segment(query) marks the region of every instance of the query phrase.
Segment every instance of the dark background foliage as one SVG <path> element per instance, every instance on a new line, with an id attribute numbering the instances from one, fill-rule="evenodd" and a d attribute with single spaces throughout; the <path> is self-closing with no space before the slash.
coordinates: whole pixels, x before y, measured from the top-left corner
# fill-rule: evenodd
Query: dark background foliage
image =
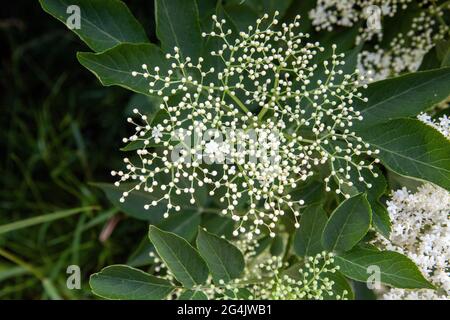
<path id="1" fill-rule="evenodd" d="M 121 138 L 129 130 L 124 119 L 131 93 L 122 89 L 102 87 L 89 71 L 79 65 L 74 52 L 89 50 L 73 33 L 62 27 L 60 23 L 44 12 L 37 1 L 18 0 L 3 4 L 0 16 L 1 70 L 1 91 L 0 146 L 2 155 L 0 161 L 0 225 L 28 218 L 74 208 L 94 207 L 79 214 L 0 235 L 0 299 L 84 298 L 90 295 L 87 280 L 90 274 L 111 263 L 124 263 L 130 253 L 146 231 L 147 224 L 130 219 L 126 219 L 112 207 L 97 188 L 89 185 L 90 182 L 111 181 L 109 173 L 112 168 L 120 166 L 121 156 L 118 150 L 121 145 Z M 144 26 L 149 37 L 154 41 L 154 24 L 153 1 L 126 1 L 130 9 Z M 66 290 L 66 267 L 72 263 L 82 266 L 82 290 Z"/>

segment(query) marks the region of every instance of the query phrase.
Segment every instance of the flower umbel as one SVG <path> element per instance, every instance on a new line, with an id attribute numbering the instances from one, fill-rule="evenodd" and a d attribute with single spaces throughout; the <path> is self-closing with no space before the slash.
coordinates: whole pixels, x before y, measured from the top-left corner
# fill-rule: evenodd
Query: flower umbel
<path id="1" fill-rule="evenodd" d="M 372 174 L 373 164 L 379 161 L 371 157 L 380 151 L 374 150 L 351 130 L 353 122 L 363 120 L 360 113 L 351 106 L 355 99 L 366 100 L 359 90 L 364 78 L 357 71 L 346 75 L 342 70 L 344 63 L 342 54 L 336 54 L 336 45 L 330 58 L 319 65 L 313 61 L 324 49 L 317 43 L 307 42 L 309 35 L 297 32 L 300 22 L 298 17 L 291 23 L 278 25 L 277 12 L 271 20 L 267 14 L 254 25 L 237 34 L 226 28 L 226 21 L 213 16 L 214 30 L 202 35 L 212 40 L 219 40 L 223 43 L 207 57 L 201 57 L 195 62 L 177 48 L 166 56 L 169 66 L 155 66 L 152 71 L 144 64 L 141 72 L 136 71 L 132 74 L 149 80 L 149 93 L 161 97 L 160 108 L 165 117 L 156 125 L 136 109 L 136 114 L 140 116 L 140 124 L 130 121 L 136 125 L 136 133 L 123 141 L 140 142 L 136 160 L 125 159 L 127 171 L 112 172 L 120 177 L 116 185 L 130 180 L 133 186 L 123 194 L 122 202 L 132 190 L 142 190 L 152 193 L 163 191 L 161 197 L 146 205 L 146 210 L 162 202 L 167 203 L 166 217 L 173 211 L 182 210 L 176 198 L 187 193 L 192 205 L 196 203 L 195 193 L 198 188 L 207 188 L 210 196 L 218 199 L 223 214 L 230 215 L 238 224 L 235 234 L 244 233 L 250 238 L 261 233 L 261 228 L 266 227 L 273 238 L 279 218 L 286 214 L 292 215 L 298 228 L 298 217 L 304 201 L 291 195 L 292 190 L 317 173 L 319 167 L 328 167 L 329 173 L 324 179 L 326 190 L 350 196 L 343 191 L 343 186 L 352 186 L 351 175 L 364 182 L 364 171 Z"/>
<path id="2" fill-rule="evenodd" d="M 345 300 L 350 297 L 350 293 L 345 289 L 339 290 L 332 276 L 340 269 L 334 265 L 334 254 L 325 252 L 318 253 L 314 256 L 304 257 L 301 262 L 291 266 L 280 256 L 271 255 L 266 249 L 259 256 L 256 252 L 259 245 L 257 239 L 235 239 L 233 242 L 242 252 L 247 263 L 242 276 L 225 283 L 222 279 L 217 283 L 213 282 L 212 277 L 208 278 L 205 284 L 192 288 L 205 294 L 209 299 L 238 300 L 244 299 L 267 300 L 319 300 L 328 299 Z M 174 282 L 174 278 L 167 266 L 156 256 L 152 253 L 156 265 L 155 270 L 162 273 L 167 280 Z M 173 297 L 178 297 L 184 289 L 176 289 Z"/>
<path id="3" fill-rule="evenodd" d="M 383 295 L 383 299 L 411 299 L 415 300 L 450 299 L 450 209 L 450 193 L 446 190 L 428 183 L 420 187 L 417 192 L 412 193 L 405 188 L 395 191 L 391 200 L 387 202 L 389 214 L 392 221 L 392 231 L 389 239 L 378 236 L 375 243 L 383 248 L 405 254 L 415 262 L 421 271 L 439 290 L 424 289 L 420 290 L 409 290 L 394 288 L 390 289 Z"/>
<path id="4" fill-rule="evenodd" d="M 443 18 L 444 14 L 450 7 L 448 2 L 439 3 L 434 0 L 345 0 L 318 0 L 316 6 L 308 13 L 317 31 L 323 30 L 332 31 L 336 26 L 353 27 L 360 24 L 359 33 L 356 39 L 356 43 L 373 42 L 373 48 L 363 50 L 358 57 L 359 63 L 359 69 L 363 72 L 367 71 L 373 72 L 375 80 L 381 80 L 393 75 L 398 75 L 404 72 L 413 72 L 418 70 L 425 55 L 434 47 L 436 43 L 446 38 L 450 29 Z M 383 20 L 395 19 L 400 20 L 407 20 L 406 16 L 401 16 L 407 9 L 411 9 L 413 15 L 408 29 L 397 33 L 389 42 L 387 48 L 381 48 L 382 41 L 386 36 L 382 24 Z M 375 27 L 369 21 L 376 20 Z"/>

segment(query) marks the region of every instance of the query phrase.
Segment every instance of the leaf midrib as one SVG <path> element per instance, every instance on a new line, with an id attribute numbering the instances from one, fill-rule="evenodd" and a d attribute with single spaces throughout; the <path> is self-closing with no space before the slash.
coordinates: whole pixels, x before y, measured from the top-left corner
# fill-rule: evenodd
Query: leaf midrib
<path id="1" fill-rule="evenodd" d="M 113 36 L 113 35 L 98 27 L 97 26 L 96 24 L 85 18 L 83 14 L 81 14 L 81 20 L 86 22 L 95 29 L 99 31 L 101 33 L 113 40 L 117 43 L 119 43 L 122 41 L 117 38 Z M 59 3 L 64 6 L 68 4 L 63 1 L 64 0 L 59 0 Z M 92 11 L 98 14 L 95 9 Z"/>
<path id="2" fill-rule="evenodd" d="M 380 274 L 390 277 L 391 277 L 399 279 L 411 281 L 421 285 L 423 288 L 423 282 L 418 280 L 396 274 L 392 274 L 381 271 L 381 267 L 380 269 Z M 360 272 L 360 273 L 364 273 L 366 272 L 366 268 L 362 265 L 344 258 L 345 257 L 340 256 L 336 257 L 341 259 L 347 263 L 357 268 Z M 379 260 L 381 261 L 377 261 L 379 265 L 384 260 Z M 384 261 L 389 261 L 389 259 L 385 257 Z M 350 278 L 353 278 L 350 276 L 346 275 Z M 354 277 L 356 281 L 357 280 L 359 280 Z"/>
<path id="3" fill-rule="evenodd" d="M 230 274 L 226 268 L 225 265 L 224 261 L 221 258 L 216 252 L 212 246 L 209 240 L 204 237 L 205 243 L 206 243 L 213 253 L 213 255 L 217 257 L 217 258 L 220 262 L 219 266 L 220 266 L 223 271 L 224 269 L 224 272 L 228 277 L 227 281 L 228 280 L 232 279 L 231 275 Z"/>
<path id="4" fill-rule="evenodd" d="M 159 2 L 163 8 L 164 13 L 167 19 L 169 27 L 171 31 L 175 42 L 178 48 L 180 48 L 180 46 L 178 38 L 171 20 L 166 6 L 164 0 L 163 1 L 159 1 Z"/>
<path id="5" fill-rule="evenodd" d="M 398 156 L 401 158 L 407 159 L 413 162 L 416 162 L 425 166 L 430 167 L 439 171 L 442 171 L 450 173 L 450 170 L 448 170 L 442 167 L 435 166 L 429 163 L 418 160 L 414 158 L 403 155 L 395 151 L 388 149 L 385 148 L 381 146 L 376 143 L 372 143 L 370 144 L 374 145 L 383 150 L 386 152 L 397 155 Z M 444 160 L 446 159 L 442 159 L 440 160 Z"/>
<path id="6" fill-rule="evenodd" d="M 417 90 L 417 89 L 427 85 L 432 82 L 439 80 L 444 77 L 448 76 L 448 72 L 438 77 L 433 78 L 425 82 L 420 82 L 420 84 L 415 86 L 410 87 L 406 90 L 399 93 L 391 96 L 388 98 L 382 100 L 377 103 L 370 106 L 360 111 L 363 113 L 366 113 L 366 111 L 369 111 L 378 106 L 381 104 L 384 104 L 392 100 L 394 100 L 413 91 Z"/>
<path id="7" fill-rule="evenodd" d="M 350 211 L 350 214 L 347 214 L 346 218 L 342 227 L 338 233 L 338 235 L 334 244 L 332 248 L 332 250 L 334 250 L 339 242 L 346 227 L 350 218 L 352 217 L 354 213 L 354 209 L 357 204 L 358 204 L 356 200 L 352 205 L 349 211 Z"/>
<path id="8" fill-rule="evenodd" d="M 166 247 L 174 257 L 176 261 L 180 264 L 182 268 L 187 275 L 190 280 L 191 280 L 193 285 L 197 284 L 197 283 L 191 275 L 188 270 L 172 249 L 168 244 L 163 238 L 156 234 L 155 234 L 157 238 L 158 238 L 163 242 Z M 156 245 L 155 247 L 156 251 L 157 251 L 161 258 L 166 264 L 170 269 L 168 262 L 167 264 L 167 262 L 160 253 Z M 175 273 L 174 276 L 176 277 Z"/>
<path id="9" fill-rule="evenodd" d="M 108 275 L 104 275 L 98 274 L 97 275 L 98 278 L 102 278 L 110 280 L 123 281 L 134 283 L 136 283 L 148 286 L 153 286 L 157 287 L 170 288 L 170 289 L 175 288 L 169 283 L 165 284 L 159 283 L 155 283 L 148 281 L 131 279 L 121 278 Z"/>
<path id="10" fill-rule="evenodd" d="M 309 251 L 315 229 L 316 224 L 318 219 L 320 219 L 319 214 L 318 212 L 322 210 L 323 209 L 319 208 L 315 210 L 314 215 L 312 226 L 309 233 L 308 234 L 307 241 L 305 245 L 305 255 L 307 256 Z M 320 244 L 320 240 L 319 238 L 319 242 Z M 319 213 L 322 214 L 322 212 Z M 317 241 L 316 242 L 317 244 Z"/>

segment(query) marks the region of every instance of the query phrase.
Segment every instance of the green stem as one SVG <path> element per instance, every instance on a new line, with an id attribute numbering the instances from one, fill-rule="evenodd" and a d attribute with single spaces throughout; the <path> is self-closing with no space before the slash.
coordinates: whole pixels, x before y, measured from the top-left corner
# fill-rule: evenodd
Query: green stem
<path id="1" fill-rule="evenodd" d="M 245 105 L 233 94 L 229 91 L 225 91 L 228 96 L 241 108 L 242 112 L 243 110 L 246 114 L 250 112 L 249 111 Z"/>
<path id="2" fill-rule="evenodd" d="M 261 121 L 268 110 L 267 105 L 263 107 L 263 108 L 258 115 L 258 120 Z M 273 93 L 276 94 L 277 92 L 277 90 L 279 82 L 279 76 L 275 79 L 274 88 L 275 92 Z M 278 67 L 276 73 L 279 75 L 279 73 L 281 69 L 281 67 Z"/>
<path id="3" fill-rule="evenodd" d="M 447 1 L 438 6 L 438 8 L 443 8 L 447 6 L 450 6 L 450 1 Z"/>

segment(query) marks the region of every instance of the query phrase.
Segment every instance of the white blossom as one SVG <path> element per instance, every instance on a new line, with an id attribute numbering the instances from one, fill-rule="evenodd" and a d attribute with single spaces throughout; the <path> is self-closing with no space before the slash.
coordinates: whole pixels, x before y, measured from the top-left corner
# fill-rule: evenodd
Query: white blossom
<path id="1" fill-rule="evenodd" d="M 155 128 L 154 126 L 151 133 L 151 137 L 156 140 L 157 140 L 161 139 L 163 135 L 162 132 L 161 128 L 159 126 L 155 126 Z"/>
<path id="2" fill-rule="evenodd" d="M 401 189 L 394 192 L 391 200 L 387 202 L 388 210 L 392 223 L 392 229 L 389 240 L 379 236 L 376 241 L 381 248 L 402 253 L 415 262 L 426 278 L 438 288 L 436 291 L 427 289 L 417 290 L 411 290 L 392 288 L 383 295 L 383 299 L 422 299 L 426 300 L 435 299 L 450 299 L 450 195 L 448 191 L 428 183 L 422 186 L 414 193 L 409 192 L 406 188 Z"/>
<path id="3" fill-rule="evenodd" d="M 437 130 L 448 139 L 450 139 L 450 118 L 446 115 L 440 116 L 437 120 L 433 120 L 431 116 L 425 113 L 420 113 L 417 118 L 421 121 Z"/>
<path id="4" fill-rule="evenodd" d="M 382 80 L 390 76 L 394 76 L 404 72 L 412 72 L 417 71 L 421 64 L 425 55 L 432 49 L 439 40 L 443 40 L 450 30 L 448 26 L 443 19 L 444 12 L 449 9 L 449 2 L 437 5 L 435 0 L 422 0 L 418 1 L 408 0 L 318 0 L 316 7 L 311 10 L 309 14 L 313 24 L 318 31 L 323 30 L 331 31 L 336 27 L 352 27 L 358 24 L 362 25 L 355 43 L 371 42 L 375 44 L 373 49 L 364 49 L 358 57 L 358 68 L 363 73 L 371 71 L 375 80 Z M 384 37 L 383 28 L 372 28 L 368 22 L 371 18 L 367 15 L 366 8 L 375 8 L 380 17 L 376 17 L 381 25 L 385 18 L 393 18 L 416 2 L 421 11 L 413 17 L 411 26 L 406 33 L 399 32 L 390 42 L 387 48 L 381 48 L 380 44 Z"/>

